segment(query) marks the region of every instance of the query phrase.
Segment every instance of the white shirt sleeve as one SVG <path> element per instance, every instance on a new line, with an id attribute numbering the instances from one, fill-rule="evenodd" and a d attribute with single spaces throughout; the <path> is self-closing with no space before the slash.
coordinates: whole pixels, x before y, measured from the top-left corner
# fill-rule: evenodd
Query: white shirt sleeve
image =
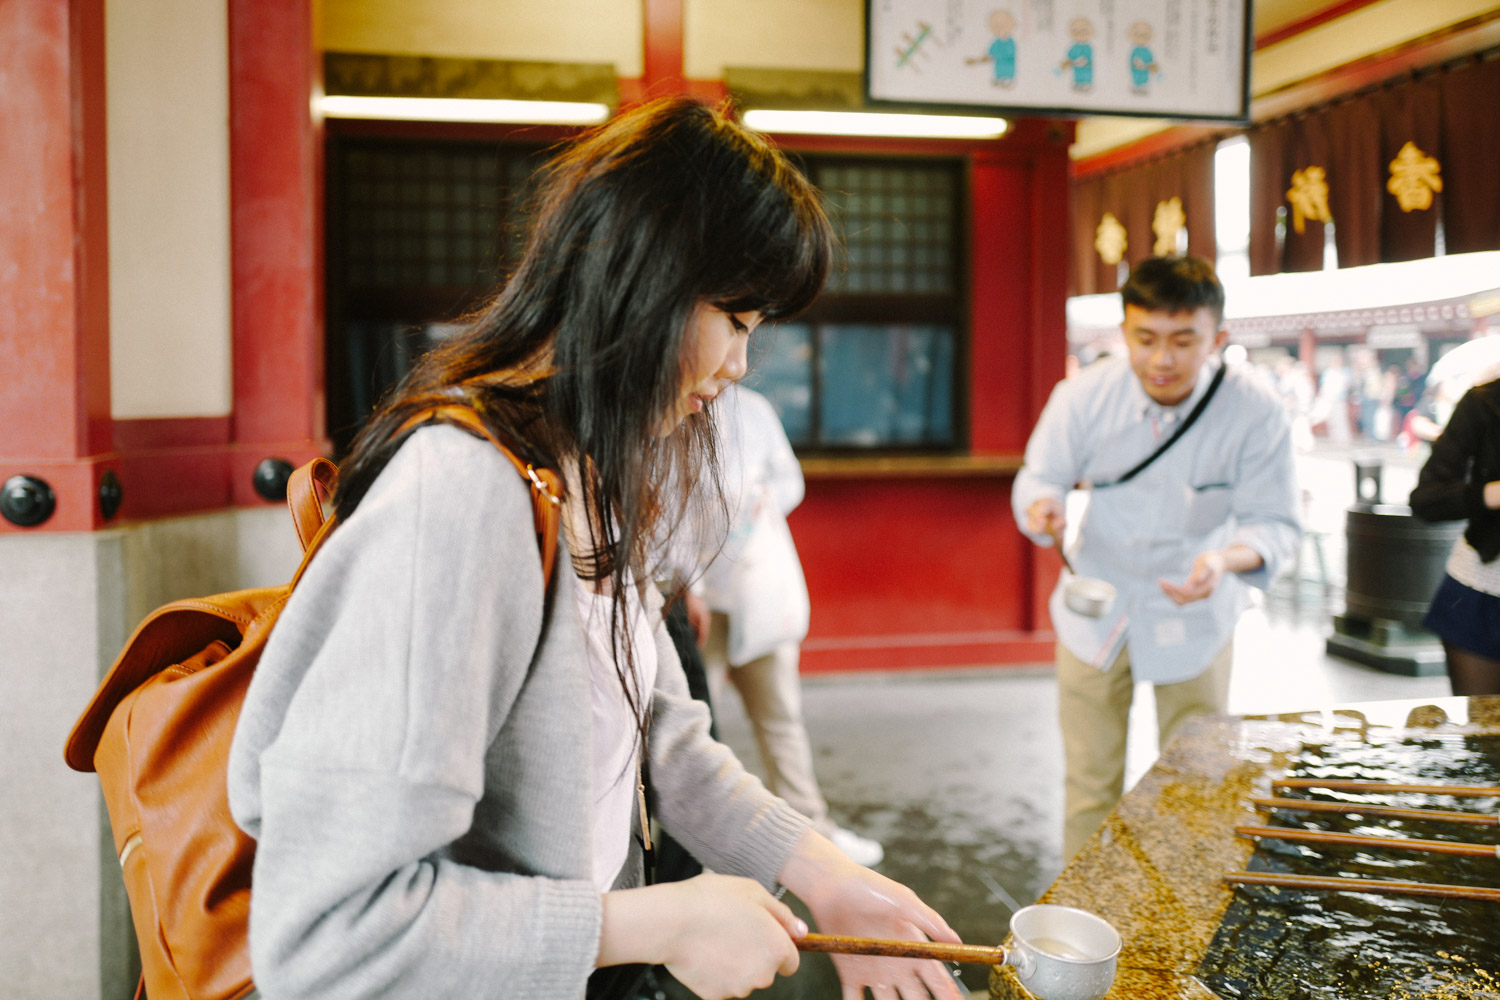
<path id="1" fill-rule="evenodd" d="M 1035 543 L 1044 547 L 1053 544 L 1049 536 L 1032 534 L 1027 529 L 1026 509 L 1039 500 L 1051 498 L 1062 502 L 1071 488 L 1080 478 L 1085 459 L 1070 429 L 1072 407 L 1069 398 L 1071 386 L 1065 381 L 1055 386 L 1029 439 L 1024 454 L 1023 467 L 1018 471 L 1012 492 L 1013 515 L 1020 531 Z"/>

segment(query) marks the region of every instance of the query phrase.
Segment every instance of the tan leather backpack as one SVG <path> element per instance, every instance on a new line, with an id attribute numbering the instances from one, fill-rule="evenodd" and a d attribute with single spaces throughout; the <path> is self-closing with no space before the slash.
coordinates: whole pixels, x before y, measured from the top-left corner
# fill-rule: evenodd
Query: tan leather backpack
<path id="1" fill-rule="evenodd" d="M 290 584 L 175 601 L 153 611 L 137 628 L 68 738 L 64 759 L 73 770 L 98 772 L 127 891 L 143 968 L 140 987 L 151 1000 L 235 1000 L 254 990 L 247 940 L 254 841 L 235 824 L 229 810 L 226 777 L 228 758 L 240 707 L 265 643 L 292 591 L 335 522 L 325 519 L 320 495 L 331 496 L 337 481 L 336 466 L 320 457 L 296 470 L 288 483 L 288 505 L 305 556 Z M 487 430 L 470 407 L 456 405 L 437 408 L 413 419 L 407 426 L 432 420 L 457 424 L 495 444 L 529 483 L 545 580 L 550 581 L 556 551 L 561 482 L 554 472 L 525 464 Z"/>

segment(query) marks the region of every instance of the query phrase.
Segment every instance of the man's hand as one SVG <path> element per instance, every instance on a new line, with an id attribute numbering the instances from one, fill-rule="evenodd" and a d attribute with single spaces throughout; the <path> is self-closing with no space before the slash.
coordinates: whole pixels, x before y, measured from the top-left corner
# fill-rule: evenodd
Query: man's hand
<path id="1" fill-rule="evenodd" d="M 1043 498 L 1035 501 L 1026 509 L 1027 530 L 1032 534 L 1053 535 L 1059 537 L 1063 535 L 1066 525 L 1064 509 L 1061 501 L 1055 498 Z"/>
<path id="2" fill-rule="evenodd" d="M 1163 592 L 1179 606 L 1188 604 L 1211 596 L 1217 588 L 1226 572 L 1248 572 L 1259 568 L 1265 564 L 1258 552 L 1244 544 L 1236 544 L 1221 550 L 1209 550 L 1197 555 L 1189 576 L 1180 585 L 1162 578 L 1158 582 Z"/>
<path id="3" fill-rule="evenodd" d="M 1225 560 L 1223 552 L 1215 549 L 1200 554 L 1195 560 L 1192 571 L 1180 586 L 1166 579 L 1159 580 L 1159 584 L 1164 593 L 1179 606 L 1188 604 L 1209 597 L 1219 585 L 1225 571 Z"/>
<path id="4" fill-rule="evenodd" d="M 687 616 L 693 630 L 697 645 L 702 648 L 706 642 L 710 628 L 711 618 L 711 610 L 702 598 L 689 591 L 683 594 L 683 599 Z"/>

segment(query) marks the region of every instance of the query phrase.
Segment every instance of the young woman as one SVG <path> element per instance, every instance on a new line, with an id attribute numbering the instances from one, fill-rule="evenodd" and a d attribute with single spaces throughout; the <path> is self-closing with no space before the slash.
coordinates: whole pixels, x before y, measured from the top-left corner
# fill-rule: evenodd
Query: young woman
<path id="1" fill-rule="evenodd" d="M 1455 543 L 1446 564 L 1446 572 L 1422 622 L 1442 639 L 1450 682 L 1455 695 L 1500 695 L 1500 379 L 1473 386 L 1457 403 L 1440 436 L 1435 439 L 1409 500 L 1414 515 L 1428 521 L 1468 520 L 1465 532 Z"/>
<path id="2" fill-rule="evenodd" d="M 851 862 L 708 737 L 707 710 L 691 699 L 660 617 L 648 556 L 685 510 L 668 470 L 712 466 L 713 398 L 745 372 L 747 340 L 760 322 L 800 311 L 819 291 L 829 265 L 831 236 L 814 189 L 770 144 L 698 102 L 677 98 L 636 109 L 567 148 L 547 167 L 526 252 L 516 273 L 463 336 L 428 355 L 372 418 L 343 467 L 335 530 L 311 563 L 279 621 L 243 707 L 229 769 L 234 818 L 258 841 L 251 918 L 252 967 L 262 997 L 579 997 L 600 991 L 596 968 L 659 963 L 702 998 L 740 996 L 796 969 L 802 924 L 771 892 L 783 885 L 804 901 L 823 932 L 956 941 L 953 931 L 909 890 Z M 466 403 L 527 462 L 562 471 L 567 487 L 557 568 L 545 591 L 527 485 L 493 446 L 455 426 L 407 424 L 434 403 Z M 846 995 L 959 998 L 954 982 L 937 962 L 836 957 Z M 655 817 L 717 874 L 642 886 L 639 763 L 649 765 Z"/>

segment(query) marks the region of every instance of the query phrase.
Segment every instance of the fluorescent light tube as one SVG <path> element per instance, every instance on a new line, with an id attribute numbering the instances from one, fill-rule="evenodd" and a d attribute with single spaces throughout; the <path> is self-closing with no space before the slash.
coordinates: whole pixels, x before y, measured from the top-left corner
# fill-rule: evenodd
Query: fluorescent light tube
<path id="1" fill-rule="evenodd" d="M 774 133 L 937 138 L 994 138 L 1003 135 L 1009 125 L 1004 118 L 944 115 L 751 109 L 743 113 L 745 125 L 760 131 Z"/>
<path id="2" fill-rule="evenodd" d="M 581 125 L 602 123 L 608 119 L 611 110 L 606 104 L 590 103 L 487 99 L 426 98 L 329 95 L 318 100 L 318 107 L 326 117 L 370 119 Z"/>

